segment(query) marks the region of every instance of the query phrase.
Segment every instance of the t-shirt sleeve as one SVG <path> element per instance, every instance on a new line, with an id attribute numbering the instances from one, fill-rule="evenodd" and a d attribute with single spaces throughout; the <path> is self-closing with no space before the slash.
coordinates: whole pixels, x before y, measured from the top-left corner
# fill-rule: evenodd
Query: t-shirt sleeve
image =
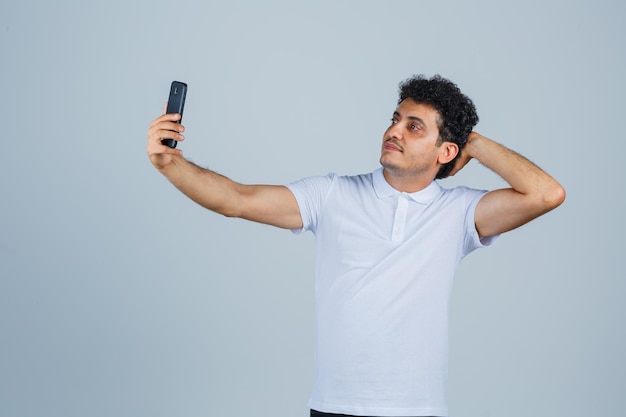
<path id="1" fill-rule="evenodd" d="M 469 203 L 467 207 L 465 221 L 465 236 L 464 255 L 468 254 L 474 250 L 480 248 L 490 246 L 496 241 L 500 234 L 481 238 L 479 235 L 475 225 L 475 211 L 479 201 L 488 192 L 485 190 L 475 190 L 467 188 L 465 191 Z"/>
<path id="2" fill-rule="evenodd" d="M 323 204 L 336 176 L 335 174 L 329 174 L 326 176 L 321 176 L 309 177 L 301 179 L 286 185 L 293 194 L 296 199 L 300 211 L 303 227 L 291 231 L 297 234 L 309 230 L 315 233 Z"/>

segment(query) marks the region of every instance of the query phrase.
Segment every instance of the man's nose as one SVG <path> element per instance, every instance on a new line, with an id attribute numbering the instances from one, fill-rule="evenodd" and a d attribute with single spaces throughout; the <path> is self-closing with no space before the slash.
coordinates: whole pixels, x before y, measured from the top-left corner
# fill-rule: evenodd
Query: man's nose
<path id="1" fill-rule="evenodd" d="M 400 122 L 394 123 L 396 124 L 391 125 L 388 132 L 388 136 L 395 139 L 400 140 L 404 139 L 403 138 L 403 131 Z"/>

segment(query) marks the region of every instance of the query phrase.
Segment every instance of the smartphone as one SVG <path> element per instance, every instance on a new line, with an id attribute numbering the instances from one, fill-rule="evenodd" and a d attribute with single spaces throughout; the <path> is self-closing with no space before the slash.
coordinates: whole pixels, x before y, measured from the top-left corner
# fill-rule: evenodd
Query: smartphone
<path id="1" fill-rule="evenodd" d="M 179 81 L 173 81 L 171 84 L 166 113 L 168 114 L 175 113 L 181 114 L 181 119 L 176 123 L 181 123 L 184 107 L 187 90 L 187 84 Z M 173 139 L 163 139 L 161 143 L 171 148 L 175 148 L 177 145 L 177 141 Z"/>

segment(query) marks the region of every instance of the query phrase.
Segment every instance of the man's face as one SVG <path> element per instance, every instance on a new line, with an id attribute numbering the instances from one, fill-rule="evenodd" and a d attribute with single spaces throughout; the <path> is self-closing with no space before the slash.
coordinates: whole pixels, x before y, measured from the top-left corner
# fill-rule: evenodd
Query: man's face
<path id="1" fill-rule="evenodd" d="M 429 175 L 433 180 L 441 164 L 438 164 L 441 149 L 437 144 L 439 133 L 438 124 L 439 114 L 436 110 L 426 104 L 418 103 L 411 99 L 406 99 L 400 103 L 393 115 L 391 124 L 384 133 L 380 163 L 390 175 L 406 177 L 408 175 Z"/>

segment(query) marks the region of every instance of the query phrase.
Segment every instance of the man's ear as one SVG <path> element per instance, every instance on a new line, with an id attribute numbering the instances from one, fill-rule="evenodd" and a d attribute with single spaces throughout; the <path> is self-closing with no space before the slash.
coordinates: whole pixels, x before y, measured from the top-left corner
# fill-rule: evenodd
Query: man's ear
<path id="1" fill-rule="evenodd" d="M 441 144 L 440 147 L 438 159 L 438 162 L 443 165 L 451 161 L 456 157 L 459 152 L 459 148 L 457 144 L 450 142 L 446 141 Z"/>

